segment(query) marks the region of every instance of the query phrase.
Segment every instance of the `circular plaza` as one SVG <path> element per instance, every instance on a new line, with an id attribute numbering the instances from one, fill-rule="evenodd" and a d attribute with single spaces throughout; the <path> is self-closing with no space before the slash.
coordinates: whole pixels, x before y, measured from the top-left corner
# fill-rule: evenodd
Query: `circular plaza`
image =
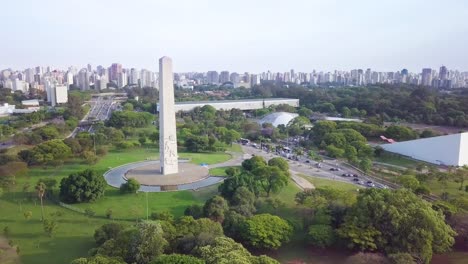
<path id="1" fill-rule="evenodd" d="M 160 164 L 159 160 L 148 160 L 146 161 L 136 162 L 127 164 L 111 169 L 104 174 L 105 179 L 109 185 L 118 188 L 129 179 L 135 179 L 141 184 L 140 191 L 147 192 L 173 191 L 184 190 L 194 190 L 212 185 L 222 181 L 223 177 L 210 176 L 207 165 L 198 165 L 190 163 L 188 160 L 179 160 L 178 164 L 179 172 L 174 174 L 166 175 L 161 174 L 160 169 Z"/>

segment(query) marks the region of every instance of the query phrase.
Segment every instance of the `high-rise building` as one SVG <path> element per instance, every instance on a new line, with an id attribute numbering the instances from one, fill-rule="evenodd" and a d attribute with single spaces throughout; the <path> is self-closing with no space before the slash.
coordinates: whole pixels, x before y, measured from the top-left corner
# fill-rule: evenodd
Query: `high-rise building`
<path id="1" fill-rule="evenodd" d="M 239 83 L 241 81 L 240 79 L 240 75 L 238 73 L 234 72 L 230 74 L 230 78 L 229 78 L 232 83 L 235 84 Z"/>
<path id="2" fill-rule="evenodd" d="M 423 67 L 421 77 L 422 75 L 422 80 L 421 84 L 424 86 L 431 86 L 432 84 L 432 69 L 430 68 L 424 68 Z"/>
<path id="3" fill-rule="evenodd" d="M 439 74 L 439 78 L 442 80 L 447 80 L 448 78 L 448 73 L 449 75 L 447 68 L 445 66 L 441 66 L 440 69 Z"/>
<path id="4" fill-rule="evenodd" d="M 119 76 L 122 72 L 122 65 L 118 63 L 113 63 L 110 68 L 109 73 L 109 81 L 117 83 L 118 82 Z"/>
<path id="5" fill-rule="evenodd" d="M 90 88 L 89 75 L 90 75 L 86 68 L 84 68 L 80 70 L 78 74 L 77 83 L 78 87 L 83 91 L 91 89 Z"/>
<path id="6" fill-rule="evenodd" d="M 219 82 L 219 76 L 217 71 L 208 71 L 207 74 L 207 83 L 210 84 L 218 84 Z"/>
<path id="7" fill-rule="evenodd" d="M 117 84 L 118 87 L 121 88 L 126 86 L 127 84 L 127 76 L 126 72 L 121 72 L 118 77 Z"/>
<path id="8" fill-rule="evenodd" d="M 129 80 L 129 84 L 135 85 L 138 84 L 139 76 L 138 72 L 135 68 L 131 68 L 130 73 Z"/>
<path id="9" fill-rule="evenodd" d="M 55 85 L 55 103 L 58 104 L 67 103 L 68 101 L 68 87 L 64 85 Z"/>
<path id="10" fill-rule="evenodd" d="M 69 86 L 74 84 L 73 77 L 73 73 L 71 72 L 67 72 L 66 75 L 66 83 L 68 87 L 69 87 Z"/>
<path id="11" fill-rule="evenodd" d="M 221 84 L 222 84 L 230 81 L 229 71 L 223 71 L 220 73 L 219 80 Z"/>

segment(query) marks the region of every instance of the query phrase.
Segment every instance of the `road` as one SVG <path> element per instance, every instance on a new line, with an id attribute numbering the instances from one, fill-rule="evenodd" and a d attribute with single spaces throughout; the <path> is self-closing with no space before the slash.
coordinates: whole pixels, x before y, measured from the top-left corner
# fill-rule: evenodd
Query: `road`
<path id="1" fill-rule="evenodd" d="M 92 123 L 95 122 L 104 121 L 108 119 L 113 111 L 117 109 L 118 105 L 114 100 L 115 96 L 98 96 L 93 98 L 88 102 L 91 106 L 89 111 L 83 118 L 80 122 L 79 126 L 73 130 L 68 137 L 74 137 L 78 132 L 83 131 L 87 131 L 92 133 L 93 131 Z"/>
<path id="2" fill-rule="evenodd" d="M 293 178 L 301 177 L 297 175 L 300 174 L 310 177 L 317 177 L 326 179 L 354 184 L 361 187 L 369 187 L 365 184 L 372 180 L 367 177 L 362 175 L 356 170 L 344 166 L 341 162 L 334 160 L 326 160 L 321 163 L 321 169 L 316 166 L 317 162 L 311 161 L 305 158 L 299 158 L 299 160 L 295 161 L 283 157 L 286 161 L 287 159 L 289 163 L 291 175 L 298 176 Z M 244 153 L 251 157 L 252 155 L 261 156 L 267 160 L 276 157 L 281 157 L 278 155 L 272 152 L 267 152 L 251 146 L 242 145 L 242 149 Z M 349 173 L 357 175 L 359 177 L 346 177 L 340 176 L 345 173 Z M 377 187 L 384 188 L 384 186 L 378 183 L 373 182 Z M 331 171 L 330 168 L 338 168 L 340 171 Z M 295 180 L 296 184 L 302 180 Z"/>

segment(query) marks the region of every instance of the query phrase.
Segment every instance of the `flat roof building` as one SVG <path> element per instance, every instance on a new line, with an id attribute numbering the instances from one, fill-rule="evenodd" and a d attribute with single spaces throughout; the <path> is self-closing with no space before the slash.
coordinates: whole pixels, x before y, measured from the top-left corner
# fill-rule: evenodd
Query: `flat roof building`
<path id="1" fill-rule="evenodd" d="M 295 107 L 299 107 L 299 99 L 277 98 L 270 98 L 266 99 L 254 99 L 232 100 L 204 101 L 175 102 L 175 111 L 190 111 L 197 107 L 202 107 L 206 105 L 209 105 L 213 107 L 217 110 L 228 110 L 232 109 L 249 110 L 253 110 L 267 108 L 270 106 L 275 105 L 286 104 Z M 159 104 L 158 106 L 158 112 L 159 110 Z"/>

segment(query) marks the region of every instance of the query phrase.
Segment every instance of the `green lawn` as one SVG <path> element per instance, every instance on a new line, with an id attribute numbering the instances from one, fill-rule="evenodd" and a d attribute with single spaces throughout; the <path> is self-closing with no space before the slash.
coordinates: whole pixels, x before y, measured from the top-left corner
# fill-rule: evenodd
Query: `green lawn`
<path id="1" fill-rule="evenodd" d="M 242 167 L 240 166 L 229 166 L 225 167 L 221 167 L 209 169 L 209 171 L 210 175 L 217 176 L 223 176 L 223 177 L 227 176 L 226 172 L 226 169 L 231 168 L 236 168 L 240 169 Z"/>
<path id="2" fill-rule="evenodd" d="M 317 177 L 313 177 L 301 174 L 298 175 L 304 178 L 310 182 L 316 187 L 331 187 L 344 191 L 355 191 L 358 189 L 362 188 L 362 187 L 349 183 L 338 181 L 331 180 Z"/>
<path id="3" fill-rule="evenodd" d="M 32 167 L 26 176 L 18 176 L 15 190 L 5 194 L 0 200 L 0 230 L 7 226 L 11 229 L 10 239 L 20 247 L 21 257 L 23 264 L 36 263 L 68 263 L 73 259 L 80 256 L 86 256 L 89 249 L 94 246 L 93 235 L 96 228 L 107 222 L 117 220 L 109 220 L 104 218 L 105 213 L 108 209 L 112 209 L 114 218 L 130 223 L 137 219 L 146 218 L 146 193 L 121 195 L 116 188 L 107 187 L 105 196 L 101 199 L 94 203 L 72 205 L 81 209 L 89 208 L 96 212 L 96 217 L 90 218 L 61 207 L 47 200 L 45 208 L 46 216 L 50 218 L 50 214 L 58 211 L 62 214 L 57 219 L 59 227 L 55 236 L 51 239 L 45 235 L 40 218 L 40 206 L 34 193 L 28 194 L 22 193 L 22 187 L 29 182 L 31 192 L 39 178 L 55 178 L 59 183 L 62 178 L 74 172 L 90 168 L 95 170 L 99 173 L 103 173 L 109 169 L 126 163 L 144 160 L 148 158 L 154 159 L 159 156 L 156 148 L 147 147 L 127 150 L 112 150 L 95 165 L 88 165 L 79 160 L 71 160 L 60 166 L 55 168 Z M 203 204 L 207 199 L 216 194 L 218 185 L 195 191 L 148 193 L 148 213 L 167 210 L 178 216 L 182 215 L 186 207 L 193 204 Z M 194 164 L 204 163 L 211 164 L 223 162 L 230 159 L 231 155 L 223 153 L 180 153 L 181 158 L 190 158 Z M 32 211 L 33 217 L 27 221 L 22 214 L 26 211 Z M 58 193 L 58 185 L 53 192 Z"/>

